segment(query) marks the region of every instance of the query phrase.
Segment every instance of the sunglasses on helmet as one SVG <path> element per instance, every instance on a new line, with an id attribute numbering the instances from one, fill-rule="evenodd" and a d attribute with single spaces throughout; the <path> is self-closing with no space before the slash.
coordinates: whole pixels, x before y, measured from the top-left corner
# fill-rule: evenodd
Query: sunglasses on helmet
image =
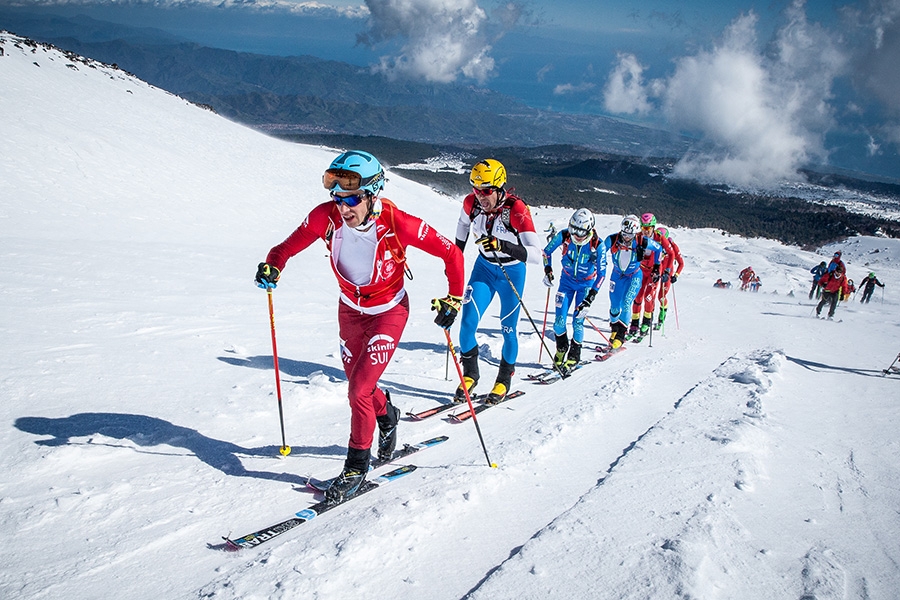
<path id="1" fill-rule="evenodd" d="M 338 196 L 333 190 L 331 193 L 331 197 L 334 202 L 339 205 L 343 204 L 349 207 L 354 207 L 360 204 L 365 198 L 365 194 L 356 194 L 348 196 Z"/>

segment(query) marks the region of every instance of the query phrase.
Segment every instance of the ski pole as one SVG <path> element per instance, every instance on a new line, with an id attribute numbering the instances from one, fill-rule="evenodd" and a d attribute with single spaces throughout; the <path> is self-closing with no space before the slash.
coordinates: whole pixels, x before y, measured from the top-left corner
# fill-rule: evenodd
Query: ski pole
<path id="1" fill-rule="evenodd" d="M 673 299 L 673 309 L 675 313 L 676 321 L 676 329 L 680 330 L 680 326 L 678 317 L 677 304 L 675 292 L 675 287 L 674 284 L 671 288 Z"/>
<path id="2" fill-rule="evenodd" d="M 589 317 L 585 317 L 585 321 L 598 333 L 599 333 L 604 340 L 609 344 L 609 338 L 603 334 L 603 332 L 590 321 Z"/>
<path id="3" fill-rule="evenodd" d="M 544 346 L 543 342 L 545 335 L 546 327 L 550 296 L 552 288 L 548 287 L 545 305 L 545 310 L 544 319 L 541 331 L 541 345 L 539 351 L 539 356 L 538 363 L 541 363 L 542 353 Z"/>
<path id="4" fill-rule="evenodd" d="M 463 374 L 454 348 L 450 336 L 449 329 L 444 329 L 448 347 L 448 351 L 452 355 L 454 364 L 458 373 L 460 380 L 479 439 L 489 466 L 492 468 L 497 468 L 497 464 L 492 462 L 489 456 L 480 427 L 477 420 L 476 415 L 467 386 L 466 386 Z"/>
<path id="5" fill-rule="evenodd" d="M 445 380 L 449 382 L 449 357 L 450 353 L 449 351 L 449 347 L 447 348 L 445 359 Z"/>
<path id="6" fill-rule="evenodd" d="M 888 368 L 883 370 L 883 377 L 887 375 L 894 367 L 894 366 L 900 358 L 900 354 L 899 352 L 897 356 Z"/>
<path id="7" fill-rule="evenodd" d="M 290 455 L 291 449 L 286 443 L 283 411 L 283 407 L 279 368 L 276 339 L 273 303 L 273 297 L 272 288 L 267 288 L 269 315 L 270 319 L 274 369 L 275 373 L 280 425 L 281 429 L 282 443 L 280 450 L 282 456 Z"/>
<path id="8" fill-rule="evenodd" d="M 492 250 L 497 265 L 502 272 L 517 298 L 519 304 L 525 313 L 533 328 L 538 335 L 537 327 L 514 284 L 500 261 L 499 257 L 496 250 Z M 563 371 L 559 365 L 554 362 L 553 367 L 560 375 L 561 378 L 566 378 L 570 374 Z M 546 341 L 542 338 L 541 342 L 543 347 L 548 350 L 548 356 L 552 356 L 551 352 L 546 346 Z"/>
<path id="9" fill-rule="evenodd" d="M 653 292 L 651 296 L 653 300 L 651 314 L 649 336 L 648 347 L 652 347 L 653 327 L 654 316 L 656 307 L 656 296 L 659 289 L 660 283 L 658 280 L 653 286 Z"/>

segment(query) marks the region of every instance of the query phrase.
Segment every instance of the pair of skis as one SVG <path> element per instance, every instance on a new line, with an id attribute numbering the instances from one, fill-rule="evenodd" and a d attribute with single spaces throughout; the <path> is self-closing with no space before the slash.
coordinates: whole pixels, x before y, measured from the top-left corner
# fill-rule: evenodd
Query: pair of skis
<path id="1" fill-rule="evenodd" d="M 417 421 L 458 408 L 462 408 L 466 405 L 458 403 L 447 403 L 415 413 L 411 412 L 406 413 L 409 418 Z M 476 415 L 495 405 L 518 397 L 524 394 L 524 391 L 511 391 L 501 402 L 493 404 L 485 403 L 482 396 L 472 397 L 473 401 L 481 400 L 481 402 L 473 407 Z M 468 408 L 465 408 L 459 412 L 449 415 L 448 420 L 455 423 L 463 422 L 471 418 L 472 414 Z"/>
<path id="2" fill-rule="evenodd" d="M 574 372 L 590 364 L 595 361 L 580 361 L 580 362 L 571 367 L 563 368 L 564 376 L 558 369 L 550 368 L 540 373 L 527 375 L 526 379 L 538 385 L 547 385 L 561 380 L 566 378 Z M 616 349 L 611 349 L 607 346 L 596 346 L 594 349 L 597 354 L 594 360 L 597 361 L 604 361 L 625 350 L 625 346 L 621 346 Z"/>
<path id="3" fill-rule="evenodd" d="M 526 375 L 526 379 L 538 385 L 547 385 L 566 378 L 576 371 L 590 363 L 590 361 L 582 361 L 570 367 L 549 368 L 539 373 Z"/>
<path id="4" fill-rule="evenodd" d="M 237 551 L 244 548 L 255 547 L 305 523 L 324 513 L 413 472 L 418 468 L 414 465 L 402 465 L 363 483 L 357 492 L 340 502 L 320 501 L 298 512 L 292 517 L 238 538 L 224 537 L 224 549 L 228 551 Z M 374 461 L 371 467 L 376 469 L 417 452 L 448 440 L 448 436 L 440 436 L 412 445 L 406 445 L 395 453 L 389 461 Z M 332 480 L 321 481 L 310 479 L 307 484 L 317 490 L 325 490 Z"/>

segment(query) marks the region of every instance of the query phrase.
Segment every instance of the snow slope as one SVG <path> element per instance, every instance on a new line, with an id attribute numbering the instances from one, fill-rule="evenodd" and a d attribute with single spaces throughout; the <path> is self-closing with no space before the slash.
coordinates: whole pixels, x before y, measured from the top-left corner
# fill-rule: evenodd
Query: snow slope
<path id="1" fill-rule="evenodd" d="M 2 598 L 417 598 L 895 598 L 900 585 L 898 454 L 900 376 L 882 376 L 897 353 L 900 243 L 865 237 L 840 244 L 854 280 L 873 269 L 888 286 L 868 304 L 844 303 L 834 323 L 812 318 L 808 269 L 831 254 L 833 246 L 814 254 L 763 239 L 745 239 L 710 230 L 674 230 L 689 267 L 675 285 L 666 329 L 607 362 L 590 365 L 564 382 L 540 388 L 521 379 L 538 368 L 539 338 L 523 313 L 517 386 L 527 395 L 479 415 L 493 469 L 488 468 L 473 425 L 435 419 L 400 424 L 401 441 L 413 442 L 446 433 L 451 440 L 415 457 L 418 471 L 252 550 L 224 553 L 221 535 L 238 536 L 285 518 L 315 502 L 304 478 L 336 474 L 345 453 L 349 417 L 336 333 L 336 288 L 321 244 L 290 262 L 274 295 L 289 457 L 279 456 L 280 435 L 265 294 L 251 283 L 258 262 L 325 197 L 319 176 L 336 152 L 267 138 L 115 70 L 0 33 L 0 133 L 0 333 L 0 520 L 5 542 L 0 548 Z M 455 386 L 440 330 L 433 325 L 428 300 L 446 291 L 438 261 L 411 249 L 411 317 L 402 343 L 382 382 L 405 412 L 445 402 Z M 385 195 L 452 235 L 461 203 L 390 173 Z M 500 359 L 496 306 L 478 334 L 488 379 Z M 711 288 L 717 276 L 736 283 L 738 270 L 752 264 L 765 285 L 759 294 Z M 537 269 L 529 275 L 524 301 L 539 328 L 547 293 Z M 569 211 L 534 206 L 536 226 L 565 225 Z M 607 288 L 603 288 L 592 322 L 606 332 Z M 613 231 L 622 216 L 598 214 L 598 231 Z M 587 341 L 601 342 L 601 333 L 589 329 Z"/>

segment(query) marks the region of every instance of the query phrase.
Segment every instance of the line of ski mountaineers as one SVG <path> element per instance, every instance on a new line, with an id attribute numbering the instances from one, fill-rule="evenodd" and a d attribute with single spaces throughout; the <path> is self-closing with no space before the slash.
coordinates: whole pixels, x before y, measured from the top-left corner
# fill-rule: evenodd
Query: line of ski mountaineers
<path id="1" fill-rule="evenodd" d="M 858 290 L 853 280 L 846 277 L 846 266 L 842 260 L 842 252 L 838 250 L 834 253 L 830 262 L 821 261 L 819 265 L 812 268 L 810 272 L 813 276 L 812 285 L 808 295 L 810 301 L 815 297 L 819 301 L 815 310 L 817 316 L 821 316 L 824 307 L 828 306 L 827 318 L 832 320 L 839 302 L 849 299 Z M 876 286 L 884 288 L 884 284 L 878 280 L 874 272 L 870 272 L 861 282 L 859 288 L 864 290 L 859 302 L 868 304 Z M 761 283 L 753 268 L 749 266 L 740 272 L 741 290 L 757 291 Z M 714 283 L 714 287 L 725 288 L 731 287 L 730 282 L 723 282 L 721 278 Z"/>
<path id="2" fill-rule="evenodd" d="M 339 502 L 358 491 L 368 471 L 376 424 L 379 432 L 377 454 L 380 459 L 390 459 L 397 444 L 397 426 L 401 413 L 378 383 L 397 346 L 409 316 L 409 301 L 404 288 L 407 246 L 414 247 L 443 260 L 448 287 L 446 296 L 432 300 L 436 325 L 449 330 L 460 312 L 459 346 L 463 376 L 453 400 L 460 403 L 481 379 L 476 328 L 495 297 L 499 297 L 503 348 L 498 372 L 485 402 L 502 402 L 510 388 L 518 353 L 517 327 L 528 264 L 544 264 L 544 284 L 551 288 L 555 279 L 552 256 L 558 248 L 561 256 L 554 325 L 556 344 L 555 362 L 560 369 L 579 363 L 586 316 L 607 276 L 607 253 L 610 257 L 609 288 L 610 351 L 618 350 L 629 336 L 651 328 L 656 299 L 661 303 L 657 326 L 665 323 L 668 291 L 685 265 L 668 229 L 659 225 L 652 214 L 625 216 L 618 231 L 602 238 L 596 233 L 594 215 L 584 207 L 574 212 L 567 228 L 557 233 L 542 247 L 526 202 L 506 189 L 507 171 L 499 161 L 486 158 L 471 169 L 472 192 L 464 199 L 453 244 L 426 222 L 402 210 L 381 194 L 385 181 L 384 169 L 375 157 L 364 151 L 347 151 L 335 158 L 322 177 L 331 199 L 313 208 L 300 226 L 281 243 L 271 249 L 255 275 L 256 285 L 272 293 L 288 260 L 321 238 L 329 251 L 331 267 L 339 285 L 338 319 L 342 362 L 347 377 L 351 419 L 347 456 L 342 471 L 325 494 L 328 501 Z M 463 253 L 471 234 L 479 252 L 466 283 Z M 567 321 L 571 310 L 572 338 L 567 337 Z"/>

